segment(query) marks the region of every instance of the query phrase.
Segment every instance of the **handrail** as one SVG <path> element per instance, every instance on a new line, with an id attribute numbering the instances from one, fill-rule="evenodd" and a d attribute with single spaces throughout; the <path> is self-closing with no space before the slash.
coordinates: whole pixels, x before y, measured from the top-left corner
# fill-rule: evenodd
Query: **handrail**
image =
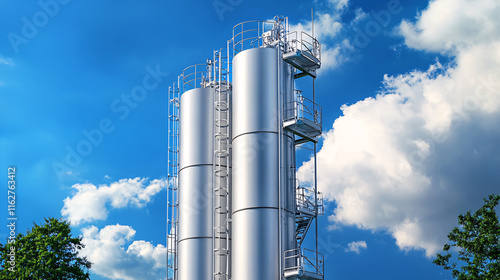
<path id="1" fill-rule="evenodd" d="M 321 45 L 317 39 L 313 37 L 309 34 L 303 31 L 300 32 L 296 31 L 291 31 L 293 32 L 288 32 L 285 36 L 287 43 L 288 43 L 286 47 L 286 52 L 296 51 L 300 51 L 305 52 L 313 56 L 319 61 L 321 61 Z"/>
<path id="2" fill-rule="evenodd" d="M 297 206 L 300 207 L 307 209 L 314 212 L 315 208 L 314 202 L 312 198 L 314 196 L 308 193 L 312 191 L 313 190 L 303 187 L 304 186 L 299 186 L 298 185 L 296 194 Z"/>
<path id="3" fill-rule="evenodd" d="M 301 95 L 297 95 L 297 100 L 289 102 L 292 105 L 287 107 L 290 109 L 287 109 L 286 115 L 290 116 L 285 121 L 293 119 L 303 120 L 306 119 L 313 122 L 321 127 L 322 125 L 322 110 L 321 106 L 315 103 L 311 100 Z"/>
<path id="4" fill-rule="evenodd" d="M 319 215 L 323 215 L 324 213 L 323 194 L 319 191 L 316 196 L 317 198 L 317 202 L 315 206 L 314 199 L 314 191 L 312 188 L 301 185 L 297 179 L 296 196 L 297 206 L 304 208 Z"/>
<path id="5" fill-rule="evenodd" d="M 182 79 L 182 85 L 183 92 L 193 89 L 203 87 L 204 83 L 208 81 L 207 74 L 209 71 L 207 63 L 202 64 L 195 64 L 187 67 L 183 70 Z M 202 68 L 202 70 L 199 69 Z"/>
<path id="6" fill-rule="evenodd" d="M 266 46 L 265 38 L 266 38 L 265 34 L 270 31 L 276 31 L 276 39 L 280 39 L 281 33 L 284 29 L 280 21 L 263 21 L 254 20 L 250 21 L 246 21 L 236 24 L 233 28 L 233 57 L 238 53 L 247 49 L 261 47 Z M 247 27 L 251 24 L 250 28 Z"/>
<path id="7" fill-rule="evenodd" d="M 288 272 L 299 271 L 302 273 L 307 272 L 314 273 L 324 277 L 324 258 L 322 254 L 318 252 L 311 250 L 307 249 L 295 248 L 284 252 L 284 265 L 285 263 L 284 272 Z"/>

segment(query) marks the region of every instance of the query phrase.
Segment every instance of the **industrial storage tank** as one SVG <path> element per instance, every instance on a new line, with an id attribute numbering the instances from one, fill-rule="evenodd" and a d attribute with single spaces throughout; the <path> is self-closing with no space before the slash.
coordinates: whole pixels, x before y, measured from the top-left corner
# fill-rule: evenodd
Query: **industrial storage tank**
<path id="1" fill-rule="evenodd" d="M 249 21 L 238 24 L 233 29 L 233 38 L 227 42 L 227 47 L 214 52 L 214 58 L 202 66 L 203 71 L 186 72 L 186 68 L 169 94 L 169 192 L 171 199 L 169 205 L 168 240 L 167 257 L 167 279 L 172 280 L 301 280 L 324 280 L 323 257 L 318 251 L 317 232 L 317 216 L 323 213 L 315 178 L 314 187 L 298 185 L 296 178 L 296 148 L 305 143 L 314 143 L 311 149 L 316 159 L 316 144 L 321 131 L 321 109 L 314 101 L 314 79 L 320 64 L 321 45 L 314 37 L 304 32 L 289 32 L 287 18 L 275 17 L 274 21 Z M 307 76 L 313 77 L 312 101 L 306 98 L 294 88 L 295 79 Z M 316 250 L 308 250 L 301 246 L 314 220 L 316 228 Z"/>
<path id="2" fill-rule="evenodd" d="M 280 260 L 279 245 L 279 158 L 279 130 L 280 132 L 278 109 L 278 50 L 273 48 L 255 48 L 242 51 L 233 58 L 233 117 L 232 157 L 233 174 L 232 187 L 233 191 L 232 198 L 232 278 L 240 280 L 251 279 L 275 280 L 280 278 L 279 264 Z"/>
<path id="3" fill-rule="evenodd" d="M 214 113 L 213 105 L 214 89 L 211 87 L 190 89 L 182 94 L 180 100 L 179 156 L 179 215 L 178 238 L 178 280 L 211 280 L 213 276 L 212 265 L 213 254 L 212 237 L 213 232 L 212 215 L 213 210 L 212 199 L 213 186 L 212 182 L 213 164 L 213 119 Z"/>

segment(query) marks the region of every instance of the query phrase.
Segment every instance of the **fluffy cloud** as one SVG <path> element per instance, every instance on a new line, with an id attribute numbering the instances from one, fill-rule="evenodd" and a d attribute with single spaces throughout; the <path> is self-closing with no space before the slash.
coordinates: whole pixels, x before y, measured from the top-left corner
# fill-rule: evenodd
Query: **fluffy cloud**
<path id="1" fill-rule="evenodd" d="M 418 21 L 414 24 L 407 21 L 403 21 L 400 26 L 400 33 L 404 36 L 406 44 L 410 47 L 421 50 L 456 53 L 462 49 L 480 44 L 486 44 L 494 42 L 498 42 L 500 35 L 500 20 L 497 18 L 500 13 L 500 7 L 497 0 L 441 0 L 437 1 L 431 1 L 427 10 L 418 17 Z"/>
<path id="2" fill-rule="evenodd" d="M 166 249 L 162 244 L 155 246 L 149 242 L 143 241 L 133 241 L 125 250 L 125 245 L 130 242 L 135 234 L 135 230 L 131 227 L 117 224 L 118 225 L 109 225 L 100 230 L 94 226 L 87 227 L 82 229 L 83 237 L 82 243 L 87 246 L 80 253 L 87 257 L 92 264 L 92 272 L 105 277 L 113 279 L 123 279 L 127 280 L 146 279 L 165 279 L 166 275 Z"/>
<path id="3" fill-rule="evenodd" d="M 76 184 L 71 187 L 77 190 L 75 196 L 64 198 L 64 206 L 60 213 L 74 225 L 95 220 L 106 220 L 108 213 L 107 206 L 114 208 L 124 208 L 129 206 L 140 207 L 144 207 L 151 199 L 151 197 L 157 194 L 167 186 L 166 180 L 161 180 L 157 179 L 150 181 L 148 185 L 146 178 L 137 178 L 133 179 L 122 179 L 109 185 L 104 185 L 96 186 L 90 183 L 82 184 Z"/>
<path id="4" fill-rule="evenodd" d="M 332 229 L 344 225 L 354 225 L 363 229 L 388 231 L 395 238 L 398 246 L 403 250 L 422 249 L 430 257 L 440 250 L 459 213 L 478 208 L 486 196 L 491 193 L 498 193 L 500 161 L 500 127 L 500 41 L 499 28 L 492 28 L 482 31 L 461 33 L 458 37 L 451 31 L 460 29 L 465 23 L 470 30 L 499 26 L 500 16 L 490 16 L 490 11 L 499 11 L 500 5 L 499 1 L 465 1 L 437 0 L 431 2 L 414 24 L 404 21 L 399 26 L 408 46 L 422 50 L 454 54 L 454 61 L 448 65 L 434 64 L 426 71 L 417 71 L 383 78 L 384 88 L 376 97 L 363 100 L 349 106 L 342 106 L 343 115 L 334 122 L 333 129 L 325 133 L 323 146 L 318 155 L 318 186 L 327 199 L 336 202 L 337 207 L 330 218 Z M 300 181 L 312 182 L 312 161 L 308 161 L 297 172 Z M 486 16 L 474 18 L 471 22 L 470 17 L 484 12 Z M 448 17 L 448 21 L 443 20 L 437 29 L 436 23 L 442 21 L 442 17 Z"/>
<path id="5" fill-rule="evenodd" d="M 355 241 L 357 242 L 352 242 L 348 244 L 348 247 L 344 250 L 347 252 L 353 252 L 357 254 L 361 254 L 360 253 L 362 249 L 367 249 L 367 243 L 364 241 Z"/>

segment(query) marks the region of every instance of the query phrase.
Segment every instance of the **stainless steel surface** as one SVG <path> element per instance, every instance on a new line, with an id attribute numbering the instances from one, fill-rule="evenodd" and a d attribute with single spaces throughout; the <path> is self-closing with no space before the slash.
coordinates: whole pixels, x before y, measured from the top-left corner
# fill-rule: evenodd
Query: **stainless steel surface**
<path id="1" fill-rule="evenodd" d="M 278 134 L 274 133 L 253 133 L 243 135 L 233 140 L 233 192 L 232 199 L 233 213 L 244 210 L 248 208 L 263 207 L 272 207 L 278 209 L 278 146 Z"/>
<path id="2" fill-rule="evenodd" d="M 213 171 L 212 167 L 213 159 L 213 102 L 214 90 L 210 88 L 197 88 L 185 92 L 181 97 L 180 105 L 179 168 L 179 206 L 178 251 L 178 280 L 211 280 L 213 276 L 212 271 L 212 261 L 213 257 L 212 238 L 213 231 L 212 216 L 213 207 L 212 202 L 213 181 L 212 177 Z"/>
<path id="3" fill-rule="evenodd" d="M 303 252 L 297 242 L 303 240 L 307 231 L 301 224 L 296 199 L 296 178 L 295 137 L 303 136 L 291 129 L 284 129 L 284 120 L 296 117 L 294 79 L 308 75 L 314 77 L 320 64 L 319 44 L 313 37 L 312 44 L 302 38 L 294 41 L 288 30 L 287 18 L 276 17 L 274 22 L 257 22 L 257 29 L 242 27 L 253 22 L 242 23 L 233 28 L 233 39 L 227 42 L 227 58 L 220 51 L 214 53 L 214 60 L 208 60 L 206 64 L 186 68 L 181 75 L 184 93 L 180 99 L 178 171 L 178 214 L 177 249 L 178 271 L 176 280 L 284 280 L 284 273 L 288 273 L 289 279 L 307 279 L 305 275 L 292 275 L 290 269 L 296 269 L 299 261 L 314 260 L 297 253 L 287 258 L 284 252 Z M 232 82 L 233 91 L 228 93 L 219 89 Z M 312 52 L 301 55 L 302 47 L 311 45 Z M 315 266 L 319 267 L 320 261 L 315 251 Z M 307 65 L 309 56 L 315 59 L 313 65 Z M 297 273 L 303 273 L 301 266 Z"/>
<path id="4" fill-rule="evenodd" d="M 233 139 L 244 133 L 264 131 L 274 132 L 278 132 L 278 108 L 277 97 L 278 79 L 277 50 L 273 48 L 257 48 L 244 51 L 235 56 L 233 63 L 233 132 Z"/>
<path id="5" fill-rule="evenodd" d="M 296 200 L 295 189 L 295 184 L 296 180 L 295 175 L 296 170 L 295 161 L 295 143 L 293 134 L 287 131 L 283 131 L 281 149 L 282 175 L 281 179 L 283 197 L 282 226 L 282 252 L 296 248 L 295 223 Z M 293 69 L 288 63 L 281 61 L 280 70 L 283 91 L 282 100 L 282 119 L 286 119 L 288 110 L 287 110 L 294 98 L 294 73 Z M 285 260 L 284 266 L 286 262 L 291 260 Z M 283 256 L 281 259 L 284 260 Z"/>
<path id="6" fill-rule="evenodd" d="M 238 212 L 233 214 L 233 225 L 232 280 L 242 280 L 246 279 L 259 280 L 278 280 L 280 275 L 279 268 L 278 229 L 279 224 L 278 215 L 278 209 L 264 209 L 252 209 Z"/>
<path id="7" fill-rule="evenodd" d="M 281 129 L 281 142 L 280 146 L 281 168 L 281 192 L 282 196 L 281 201 L 282 208 L 281 215 L 281 248 L 280 253 L 296 248 L 295 227 L 296 223 L 295 216 L 295 210 L 296 206 L 295 197 L 295 143 L 293 134 Z M 281 102 L 280 106 L 281 112 L 281 121 L 287 117 L 287 107 L 294 96 L 294 72 L 292 67 L 284 61 L 280 60 L 280 64 L 281 98 Z M 288 260 L 284 260 L 283 256 L 280 256 L 280 259 L 285 262 L 280 265 L 282 270 Z"/>
<path id="8" fill-rule="evenodd" d="M 178 279 L 203 280 L 212 280 L 212 262 L 204 256 L 212 256 L 212 238 L 204 238 L 202 239 L 194 239 L 189 242 L 179 242 L 178 254 L 179 262 Z"/>
<path id="9" fill-rule="evenodd" d="M 212 164 L 213 154 L 213 94 L 214 88 L 197 88 L 188 91 L 182 94 L 180 104 L 180 127 L 179 166 L 180 170 L 188 166 L 203 164 Z"/>
<path id="10" fill-rule="evenodd" d="M 212 237 L 212 167 L 208 165 L 203 166 L 196 166 L 185 168 L 179 172 L 179 228 L 178 239 L 180 243 L 193 238 L 199 238 Z"/>
<path id="11" fill-rule="evenodd" d="M 233 136 L 232 149 L 233 153 L 232 164 L 233 169 L 232 186 L 232 250 L 231 263 L 233 280 L 275 280 L 280 278 L 279 211 L 279 148 L 278 91 L 278 50 L 273 48 L 255 48 L 238 53 L 233 61 Z"/>

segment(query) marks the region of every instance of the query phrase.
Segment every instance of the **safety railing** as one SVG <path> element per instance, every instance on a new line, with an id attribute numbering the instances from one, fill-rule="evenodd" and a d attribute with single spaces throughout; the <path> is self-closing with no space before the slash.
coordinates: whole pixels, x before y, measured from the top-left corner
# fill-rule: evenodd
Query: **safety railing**
<path id="1" fill-rule="evenodd" d="M 285 53 L 291 52 L 300 51 L 309 55 L 315 58 L 319 61 L 321 61 L 321 45 L 317 39 L 313 37 L 309 34 L 303 31 L 299 32 L 298 31 L 294 31 L 286 34 L 286 41 L 287 43 L 285 47 Z"/>
<path id="2" fill-rule="evenodd" d="M 311 122 L 320 127 L 322 126 L 322 108 L 311 100 L 301 95 L 297 95 L 297 100 L 291 102 L 290 106 L 287 106 L 287 111 L 285 115 L 289 117 L 284 122 L 294 119 L 299 120 L 307 120 Z"/>
<path id="3" fill-rule="evenodd" d="M 320 192 L 318 192 L 317 195 L 317 206 L 316 204 L 317 211 L 317 215 L 321 215 L 320 216 L 324 215 L 324 209 L 323 194 Z"/>
<path id="4" fill-rule="evenodd" d="M 297 207 L 300 208 L 308 210 L 314 213 L 316 208 L 315 206 L 314 199 L 314 192 L 312 189 L 304 187 L 299 185 L 296 189 L 296 197 Z"/>
<path id="5" fill-rule="evenodd" d="M 182 93 L 192 89 L 204 87 L 207 85 L 211 78 L 211 70 L 209 64 L 205 63 L 206 64 L 197 64 L 186 67 L 183 71 L 182 78 Z"/>
<path id="6" fill-rule="evenodd" d="M 238 24 L 233 27 L 233 56 L 244 50 L 254 48 L 275 46 L 277 42 L 282 39 L 285 32 L 286 18 L 279 18 L 275 21 L 246 21 Z"/>
<path id="7" fill-rule="evenodd" d="M 296 197 L 297 207 L 305 209 L 318 215 L 323 215 L 324 211 L 323 196 L 321 192 L 317 192 L 316 199 L 317 202 L 315 206 L 315 200 L 314 189 L 301 185 L 297 182 L 296 193 Z"/>
<path id="8" fill-rule="evenodd" d="M 319 279 L 323 279 L 324 275 L 324 258 L 322 254 L 318 252 L 312 250 L 297 248 L 296 249 L 288 250 L 284 252 L 284 273 L 285 277 L 292 276 L 303 276 L 309 274 L 313 278 Z"/>

